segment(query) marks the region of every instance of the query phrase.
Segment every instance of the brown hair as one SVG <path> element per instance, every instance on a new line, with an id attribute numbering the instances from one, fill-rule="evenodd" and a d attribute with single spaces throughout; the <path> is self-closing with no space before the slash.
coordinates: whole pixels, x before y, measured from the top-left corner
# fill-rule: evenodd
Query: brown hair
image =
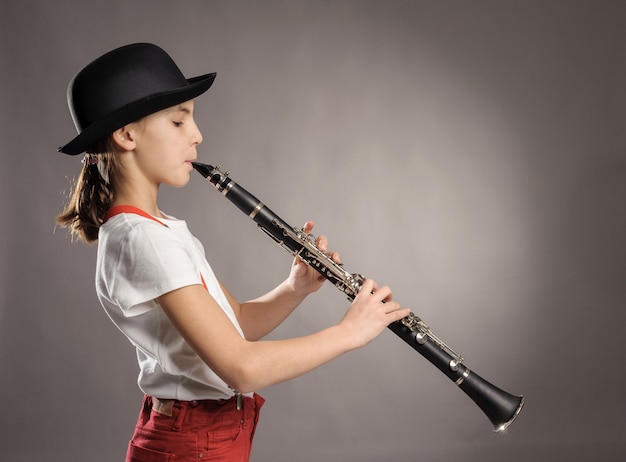
<path id="1" fill-rule="evenodd" d="M 120 169 L 117 144 L 111 136 L 105 138 L 88 150 L 88 154 L 83 161 L 84 165 L 74 185 L 74 189 L 64 210 L 55 220 L 60 226 L 68 228 L 73 237 L 77 237 L 85 242 L 90 243 L 97 241 L 99 229 L 111 204 L 113 192 L 111 181 Z"/>

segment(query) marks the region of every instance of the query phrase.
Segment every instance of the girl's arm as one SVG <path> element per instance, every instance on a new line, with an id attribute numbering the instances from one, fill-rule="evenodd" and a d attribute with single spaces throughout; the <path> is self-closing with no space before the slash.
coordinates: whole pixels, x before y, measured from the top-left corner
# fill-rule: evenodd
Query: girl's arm
<path id="1" fill-rule="evenodd" d="M 203 361 L 234 389 L 240 392 L 250 392 L 300 376 L 347 352 L 365 345 L 382 332 L 387 325 L 408 315 L 409 309 L 401 309 L 397 303 L 391 300 L 391 291 L 386 286 L 378 289 L 373 281 L 367 280 L 340 323 L 310 335 L 292 339 L 272 341 L 250 341 L 241 337 L 228 318 L 208 292 L 200 285 L 187 286 L 165 294 L 157 300 L 178 330 Z"/>
<path id="2" fill-rule="evenodd" d="M 239 304 L 229 291 L 222 284 L 221 286 L 236 314 L 247 340 L 259 340 L 272 331 L 285 320 L 308 295 L 318 290 L 326 279 L 312 268 L 297 258 L 294 258 L 289 277 L 274 289 L 261 297 Z M 316 240 L 316 245 L 323 251 L 327 251 L 328 241 L 325 236 L 319 236 Z M 313 222 L 305 222 L 304 231 L 309 234 L 314 226 Z M 331 254 L 334 261 L 340 262 L 339 254 L 335 252 Z"/>
<path id="3" fill-rule="evenodd" d="M 239 304 L 226 287 L 220 284 L 230 304 L 237 315 L 238 320 L 246 339 L 253 341 L 261 339 L 271 332 L 287 318 L 304 299 L 309 293 L 295 291 L 287 279 L 271 291 L 264 295 L 256 299 Z M 293 264 L 305 265 L 301 261 Z"/>

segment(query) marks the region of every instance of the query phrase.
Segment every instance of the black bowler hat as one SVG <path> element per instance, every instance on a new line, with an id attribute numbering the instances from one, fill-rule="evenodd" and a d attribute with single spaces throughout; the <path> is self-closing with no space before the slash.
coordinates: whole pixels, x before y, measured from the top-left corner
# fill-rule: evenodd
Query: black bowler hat
<path id="1" fill-rule="evenodd" d="M 156 45 L 145 43 L 138 43 L 121 47 L 109 52 L 87 65 L 70 81 L 67 92 L 67 99 L 72 118 L 79 134 L 71 141 L 57 150 L 72 155 L 80 154 L 111 133 L 125 125 L 153 113 L 195 98 L 210 88 L 217 74 L 211 73 L 189 79 L 185 78 L 170 56 Z"/>

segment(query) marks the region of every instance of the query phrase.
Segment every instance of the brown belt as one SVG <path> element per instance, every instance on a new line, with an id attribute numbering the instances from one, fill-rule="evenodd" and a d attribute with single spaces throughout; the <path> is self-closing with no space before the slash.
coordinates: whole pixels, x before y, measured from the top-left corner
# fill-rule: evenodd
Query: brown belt
<path id="1" fill-rule="evenodd" d="M 168 416 L 172 416 L 172 412 L 173 406 L 176 400 L 172 399 L 159 399 L 152 396 L 152 409 L 156 412 Z"/>
<path id="2" fill-rule="evenodd" d="M 151 397 L 152 401 L 152 410 L 163 415 L 169 416 L 173 416 L 173 406 L 177 400 L 173 399 L 160 399 L 155 397 Z M 237 410 L 241 410 L 243 406 L 243 395 L 237 392 L 232 399 L 234 398 L 235 400 Z"/>

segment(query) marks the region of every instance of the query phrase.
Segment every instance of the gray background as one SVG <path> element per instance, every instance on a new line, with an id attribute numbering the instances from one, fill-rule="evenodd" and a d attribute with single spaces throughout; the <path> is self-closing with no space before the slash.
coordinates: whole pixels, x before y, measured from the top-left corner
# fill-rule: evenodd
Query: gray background
<path id="1" fill-rule="evenodd" d="M 505 434 L 493 434 L 485 415 L 450 381 L 389 331 L 368 346 L 297 380 L 260 391 L 268 399 L 254 446 L 253 461 L 478 461 L 619 460 L 625 453 L 624 357 L 626 137 L 626 3 L 621 1 L 105 1 L 2 1 L 0 16 L 1 51 L 0 134 L 2 139 L 0 281 L 0 452 L 3 461 L 121 461 L 142 398 L 135 384 L 137 369 L 132 348 L 107 320 L 92 289 L 96 247 L 75 243 L 53 224 L 81 160 L 54 152 L 75 134 L 65 102 L 66 83 L 86 62 L 119 45 L 147 40 L 165 47 L 188 76 L 217 70 L 216 85 L 197 102 L 197 120 L 204 134 L 200 160 L 232 170 L 232 177 L 296 227 L 311 218 L 342 255 L 346 268 L 392 286 L 396 298 L 423 318 L 437 335 L 465 356 L 467 366 L 505 390 L 527 396 L 525 411 Z M 234 207 L 194 175 L 186 189 L 162 189 L 161 209 L 187 220 L 203 243 L 218 275 L 240 300 L 257 295 L 285 277 L 291 260 Z M 276 338 L 305 334 L 338 321 L 348 304 L 343 295 L 328 284 L 275 333 Z"/>

